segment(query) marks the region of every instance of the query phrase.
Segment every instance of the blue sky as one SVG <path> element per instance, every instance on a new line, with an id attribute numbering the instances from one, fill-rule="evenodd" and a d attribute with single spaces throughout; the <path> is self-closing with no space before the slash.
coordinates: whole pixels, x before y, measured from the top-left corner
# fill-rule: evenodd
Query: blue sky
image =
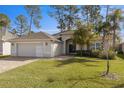
<path id="1" fill-rule="evenodd" d="M 40 30 L 45 31 L 51 34 L 58 32 L 58 31 L 57 27 L 56 29 L 57 23 L 55 19 L 50 17 L 48 14 L 51 10 L 52 12 L 52 8 L 49 7 L 49 6 L 43 5 L 45 6 L 41 6 L 42 16 L 41 25 L 41 29 L 37 29 L 34 27 L 33 26 L 33 31 L 37 32 L 38 31 L 42 31 Z M 11 24 L 14 28 L 15 24 L 14 26 L 15 18 L 15 17 L 19 15 L 19 14 L 23 14 L 23 15 L 27 16 L 27 12 L 25 11 L 24 6 L 19 5 L 15 6 L 17 5 L 0 5 L 0 13 L 3 13 L 7 15 L 11 20 Z"/>
<path id="2" fill-rule="evenodd" d="M 52 34 L 60 31 L 57 29 L 57 23 L 55 19 L 50 17 L 48 14 L 50 11 L 53 11 L 53 9 L 46 5 L 42 5 L 41 7 L 42 15 L 41 25 L 41 29 L 37 29 L 34 27 L 33 26 L 33 31 L 38 32 L 38 31 L 42 31 Z M 11 20 L 11 24 L 14 28 L 15 24 L 14 26 L 15 17 L 19 15 L 19 14 L 23 14 L 23 15 L 27 16 L 27 14 L 24 8 L 24 6 L 20 5 L 0 5 L 0 13 L 3 13 L 7 15 Z M 124 10 L 124 6 L 112 6 L 110 7 L 121 8 L 123 10 Z M 124 37 L 124 28 L 122 28 L 121 31 L 121 36 Z M 107 8 L 103 8 L 101 13 L 104 15 L 105 13 L 105 9 Z"/>

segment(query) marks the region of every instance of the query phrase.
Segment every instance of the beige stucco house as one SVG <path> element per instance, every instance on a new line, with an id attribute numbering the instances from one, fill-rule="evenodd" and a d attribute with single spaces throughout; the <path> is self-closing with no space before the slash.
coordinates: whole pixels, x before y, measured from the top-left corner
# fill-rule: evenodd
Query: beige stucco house
<path id="1" fill-rule="evenodd" d="M 17 36 L 17 35 L 13 33 L 6 30 L 2 31 L 0 31 L 0 54 L 5 55 L 11 55 L 11 43 L 7 41 L 10 39 L 16 38 Z"/>
<path id="2" fill-rule="evenodd" d="M 64 31 L 66 32 L 62 32 L 54 34 L 55 35 L 50 35 L 44 32 L 33 33 L 29 35 L 21 36 L 23 37 L 15 38 L 8 41 L 11 42 L 11 55 L 14 56 L 18 56 L 35 57 L 52 57 L 61 55 L 72 54 L 76 53 L 76 50 L 80 50 L 80 46 L 77 44 L 73 43 L 72 37 L 73 38 L 74 31 Z M 102 39 L 101 37 L 97 38 L 96 40 L 92 40 L 92 44 L 90 46 L 91 49 L 99 49 L 101 47 Z M 87 48 L 85 44 L 83 48 L 85 50 L 87 50 Z M 110 39 L 110 43 L 112 42 Z"/>

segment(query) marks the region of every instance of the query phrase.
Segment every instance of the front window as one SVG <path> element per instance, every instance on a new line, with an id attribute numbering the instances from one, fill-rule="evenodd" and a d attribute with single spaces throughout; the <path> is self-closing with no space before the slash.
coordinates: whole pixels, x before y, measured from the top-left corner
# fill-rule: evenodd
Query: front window
<path id="1" fill-rule="evenodd" d="M 96 43 L 96 49 L 100 49 L 101 45 L 101 43 Z"/>
<path id="2" fill-rule="evenodd" d="M 91 49 L 95 50 L 93 49 L 95 49 L 95 44 L 91 44 Z"/>

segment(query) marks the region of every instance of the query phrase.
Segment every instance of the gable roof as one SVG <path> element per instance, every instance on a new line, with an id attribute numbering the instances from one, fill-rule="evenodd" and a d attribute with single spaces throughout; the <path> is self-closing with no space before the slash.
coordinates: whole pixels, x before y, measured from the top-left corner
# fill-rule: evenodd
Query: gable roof
<path id="1" fill-rule="evenodd" d="M 73 29 L 72 31 L 65 31 L 54 34 L 53 35 L 53 36 L 62 35 L 73 35 L 74 33 Z"/>
<path id="2" fill-rule="evenodd" d="M 26 41 L 29 40 L 27 41 L 34 40 L 48 40 L 59 41 L 54 37 L 52 36 L 47 33 L 43 32 L 39 32 L 35 33 L 31 33 L 30 35 L 25 35 L 18 38 L 12 39 L 8 41 Z"/>

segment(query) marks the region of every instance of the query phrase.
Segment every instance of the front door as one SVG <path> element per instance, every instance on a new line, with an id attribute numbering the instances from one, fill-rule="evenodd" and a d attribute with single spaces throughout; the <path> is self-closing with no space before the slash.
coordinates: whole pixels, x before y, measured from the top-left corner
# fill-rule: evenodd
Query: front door
<path id="1" fill-rule="evenodd" d="M 75 53 L 75 47 L 76 49 L 75 45 L 71 44 L 69 44 L 69 53 Z"/>

